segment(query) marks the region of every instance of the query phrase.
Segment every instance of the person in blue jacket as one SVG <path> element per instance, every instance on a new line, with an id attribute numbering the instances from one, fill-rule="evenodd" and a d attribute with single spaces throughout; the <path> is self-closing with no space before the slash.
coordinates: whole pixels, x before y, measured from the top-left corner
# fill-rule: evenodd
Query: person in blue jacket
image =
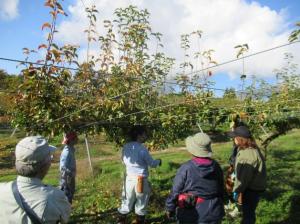
<path id="1" fill-rule="evenodd" d="M 67 196 L 69 202 L 72 203 L 73 198 L 75 191 L 75 187 L 76 167 L 75 150 L 74 146 L 78 141 L 78 137 L 76 133 L 74 132 L 68 132 L 64 137 L 62 144 L 66 144 L 65 145 L 61 154 L 60 159 L 60 177 L 61 175 L 60 184 L 60 189 L 64 191 L 66 196 Z"/>
<path id="2" fill-rule="evenodd" d="M 203 133 L 198 133 L 192 136 L 191 136 L 186 139 L 186 149 L 193 155 L 192 159 L 182 164 L 178 170 L 174 180 L 172 189 L 170 194 L 166 201 L 166 214 L 168 218 L 176 216 L 177 223 L 182 224 L 186 223 L 193 224 L 217 224 L 221 223 L 222 219 L 225 214 L 223 201 L 224 191 L 224 183 L 223 172 L 220 166 L 216 161 L 212 159 L 211 140 L 207 134 Z"/>

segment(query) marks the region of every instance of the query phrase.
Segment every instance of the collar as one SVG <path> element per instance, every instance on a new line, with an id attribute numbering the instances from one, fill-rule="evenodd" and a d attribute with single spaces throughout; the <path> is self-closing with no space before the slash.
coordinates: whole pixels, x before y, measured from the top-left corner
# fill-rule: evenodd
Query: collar
<path id="1" fill-rule="evenodd" d="M 65 145 L 65 148 L 70 151 L 73 152 L 75 151 L 74 145 Z"/>
<path id="2" fill-rule="evenodd" d="M 194 157 L 192 160 L 198 165 L 209 165 L 213 162 L 212 161 L 210 158 L 202 157 Z"/>
<path id="3" fill-rule="evenodd" d="M 37 185 L 45 185 L 42 182 L 42 180 L 38 178 L 26 177 L 22 176 L 18 175 L 20 176 L 17 176 L 17 182 L 20 183 L 27 183 Z"/>

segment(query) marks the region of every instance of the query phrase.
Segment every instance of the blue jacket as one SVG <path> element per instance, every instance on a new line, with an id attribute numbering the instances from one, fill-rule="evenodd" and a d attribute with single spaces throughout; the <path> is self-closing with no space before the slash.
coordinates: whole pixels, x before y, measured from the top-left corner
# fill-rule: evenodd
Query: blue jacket
<path id="1" fill-rule="evenodd" d="M 174 213 L 177 209 L 177 217 L 179 221 L 186 221 L 190 220 L 192 222 L 203 222 L 216 221 L 221 219 L 225 215 L 224 211 L 224 207 L 223 200 L 224 190 L 223 173 L 221 168 L 216 161 L 212 160 L 210 164 L 199 164 L 192 160 L 190 160 L 182 165 L 177 172 L 174 181 L 171 193 L 167 199 L 166 204 L 166 210 Z M 191 193 L 196 196 L 200 197 L 205 200 L 201 203 L 196 204 L 195 208 L 189 209 L 176 208 L 177 206 L 178 195 L 182 193 Z"/>
<path id="2" fill-rule="evenodd" d="M 146 147 L 141 143 L 134 141 L 128 143 L 124 145 L 122 152 L 122 160 L 126 167 L 127 176 L 128 175 L 136 175 L 136 176 L 140 175 L 146 177 L 148 177 L 149 174 L 148 167 L 149 166 L 154 168 L 159 166 L 161 161 L 153 159 Z"/>
<path id="3" fill-rule="evenodd" d="M 75 149 L 74 147 L 69 145 L 65 145 L 61 154 L 60 159 L 60 169 L 61 173 L 63 173 L 69 176 L 71 176 L 75 177 L 76 173 L 76 166 L 75 153 Z"/>

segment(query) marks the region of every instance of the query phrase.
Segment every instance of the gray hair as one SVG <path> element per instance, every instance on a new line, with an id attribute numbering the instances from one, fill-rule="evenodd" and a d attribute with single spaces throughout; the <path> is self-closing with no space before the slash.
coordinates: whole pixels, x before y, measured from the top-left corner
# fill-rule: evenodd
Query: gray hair
<path id="1" fill-rule="evenodd" d="M 47 157 L 41 161 L 35 164 L 25 164 L 18 161 L 15 162 L 15 163 L 17 174 L 22 176 L 29 177 L 36 177 L 43 168 L 50 163 L 51 163 L 51 156 Z"/>

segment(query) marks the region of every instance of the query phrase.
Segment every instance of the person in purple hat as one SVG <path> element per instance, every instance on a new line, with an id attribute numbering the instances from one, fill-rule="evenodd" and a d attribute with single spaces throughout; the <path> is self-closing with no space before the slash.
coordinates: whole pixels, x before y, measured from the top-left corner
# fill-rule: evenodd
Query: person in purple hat
<path id="1" fill-rule="evenodd" d="M 75 188 L 76 168 L 75 149 L 75 145 L 78 141 L 78 137 L 76 133 L 72 131 L 72 132 L 67 133 L 64 137 L 62 143 L 63 144 L 65 145 L 61 154 L 60 159 L 60 187 L 62 191 L 64 191 L 70 203 L 72 204 L 73 197 L 75 192 Z"/>

